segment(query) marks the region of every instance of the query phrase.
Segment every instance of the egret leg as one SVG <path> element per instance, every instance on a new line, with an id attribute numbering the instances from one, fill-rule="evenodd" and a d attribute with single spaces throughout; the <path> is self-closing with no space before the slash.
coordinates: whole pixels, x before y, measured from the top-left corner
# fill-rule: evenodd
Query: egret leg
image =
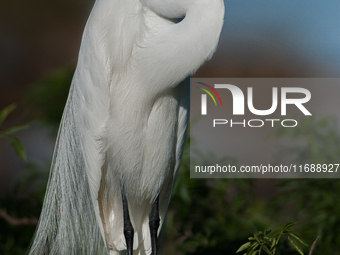
<path id="1" fill-rule="evenodd" d="M 127 255 L 133 255 L 133 243 L 134 229 L 131 223 L 129 213 L 128 204 L 127 200 L 125 187 L 123 183 L 121 183 L 121 187 L 122 201 L 123 207 L 124 227 L 124 234 L 126 242 L 127 248 Z"/>
<path id="2" fill-rule="evenodd" d="M 152 255 L 158 255 L 158 240 L 157 235 L 160 222 L 159 213 L 159 194 L 156 199 L 153 203 L 151 207 L 151 211 L 149 215 L 149 225 L 151 236 L 152 251 Z"/>

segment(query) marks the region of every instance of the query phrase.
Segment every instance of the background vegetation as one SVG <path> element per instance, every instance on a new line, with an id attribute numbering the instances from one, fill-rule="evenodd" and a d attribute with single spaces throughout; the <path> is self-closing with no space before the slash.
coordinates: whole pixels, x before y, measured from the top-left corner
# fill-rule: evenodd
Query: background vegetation
<path id="1" fill-rule="evenodd" d="M 188 137 L 181 167 L 168 214 L 164 247 L 164 254 L 204 255 L 202 254 L 235 254 L 237 250 L 254 232 L 268 228 L 278 229 L 289 221 L 299 222 L 294 229 L 310 247 L 301 247 L 306 255 L 314 240 L 320 236 L 313 255 L 330 254 L 335 255 L 340 254 L 340 203 L 339 199 L 340 185 L 339 180 L 311 179 L 269 180 L 272 194 L 269 198 L 258 197 L 255 192 L 262 185 L 268 185 L 268 181 L 248 179 L 189 179 L 189 152 L 190 138 Z M 24 172 L 15 182 L 5 196 L 0 198 L 0 254 L 9 255 L 19 255 L 24 254 L 32 238 L 42 205 L 48 174 L 49 162 L 42 166 L 26 163 Z M 295 158 L 296 163 L 338 163 L 337 158 L 340 148 L 340 138 L 334 121 L 330 119 L 306 121 L 296 129 L 277 129 L 273 137 L 290 137 L 301 140 L 301 147 L 292 149 L 282 148 L 278 157 L 290 156 Z M 27 122 L 38 120 L 51 130 L 51 135 L 55 136 L 67 95 L 73 71 L 71 67 L 53 73 L 45 79 L 33 85 L 27 92 L 22 104 L 26 110 L 21 112 Z M 281 242 L 276 254 L 298 254 L 287 240 Z M 212 159 L 203 157 L 199 160 L 209 164 Z M 234 164 L 238 163 L 232 159 L 225 159 Z M 1 133 L 9 129 L 2 128 Z"/>
<path id="2" fill-rule="evenodd" d="M 32 161 L 28 146 L 41 147 L 46 150 L 47 139 L 54 141 L 77 58 L 83 29 L 94 0 L 16 0 L 12 1 L 0 1 L 0 111 L 15 102 L 17 107 L 1 125 L 0 132 L 4 132 L 13 126 L 29 124 L 29 129 L 10 133 L 15 139 L 0 137 L 0 253 L 6 255 L 20 255 L 25 253 L 33 235 L 43 201 L 51 158 L 41 162 Z M 303 180 L 189 179 L 189 144 L 189 137 L 173 197 L 170 205 L 164 247 L 165 255 L 196 254 L 232 254 L 256 232 L 269 228 L 275 232 L 283 227 L 286 222 L 296 221 L 295 229 L 309 247 L 303 247 L 305 254 L 314 240 L 320 236 L 313 255 L 340 254 L 340 243 L 339 200 L 340 180 L 316 179 Z M 225 24 L 218 49 L 212 60 L 197 71 L 197 77 L 339 77 L 340 54 L 338 30 L 340 4 L 338 0 L 289 0 L 281 1 L 263 0 L 251 1 L 227 0 Z M 285 132 L 278 130 L 273 137 L 288 137 L 302 140 L 300 148 L 283 148 L 278 157 L 294 157 L 297 163 L 338 163 L 339 147 L 338 127 L 332 119 L 307 121 L 295 132 Z M 20 144 L 15 138 L 22 140 L 27 150 L 27 161 L 22 163 L 20 158 L 10 158 L 8 151 L 16 153 L 10 142 L 20 151 Z M 24 133 L 33 129 L 38 133 L 48 133 L 39 144 L 37 136 L 33 136 L 34 141 L 23 141 Z M 283 240 L 278 250 L 281 254 L 297 254 L 289 243 Z M 207 162 L 211 159 L 210 155 L 196 160 Z M 232 159 L 226 159 L 236 164 Z"/>

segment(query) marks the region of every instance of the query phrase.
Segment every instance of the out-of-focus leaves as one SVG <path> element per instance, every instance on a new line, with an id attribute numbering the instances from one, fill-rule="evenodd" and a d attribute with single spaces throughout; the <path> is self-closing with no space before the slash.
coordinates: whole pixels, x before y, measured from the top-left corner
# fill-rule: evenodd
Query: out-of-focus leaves
<path id="1" fill-rule="evenodd" d="M 272 136 L 292 139 L 292 145 L 281 148 L 277 153 L 276 158 L 282 160 L 288 157 L 293 157 L 295 161 L 300 164 L 328 164 L 332 162 L 337 162 L 340 154 L 340 138 L 337 129 L 336 121 L 330 117 L 319 120 L 311 117 L 299 121 L 299 125 L 294 128 L 288 128 L 280 127 L 276 129 Z"/>
<path id="2" fill-rule="evenodd" d="M 7 137 L 10 141 L 12 146 L 15 150 L 18 155 L 19 156 L 23 159 L 22 160 L 26 161 L 26 153 L 21 141 L 19 139 L 12 136 L 6 135 L 6 139 Z"/>
<path id="3" fill-rule="evenodd" d="M 307 242 L 311 243 L 320 235 L 321 237 L 312 255 L 321 255 L 325 254 L 340 255 L 340 198 L 338 194 L 340 193 L 340 183 L 338 179 L 314 179 L 298 179 L 280 180 L 280 184 L 278 196 L 275 199 L 276 208 L 273 214 L 282 210 L 286 211 L 287 216 L 294 217 L 294 220 L 301 222 L 301 227 L 299 231 Z M 332 118 L 325 118 L 317 120 L 311 117 L 300 121 L 296 129 L 286 129 L 280 128 L 276 131 L 276 135 L 283 138 L 294 138 L 294 142 L 299 141 L 292 151 L 287 147 L 283 147 L 279 152 L 278 157 L 293 158 L 296 165 L 313 164 L 339 164 L 340 146 L 340 137 L 336 121 Z M 297 235 L 295 239 L 305 245 L 305 243 L 300 241 Z M 284 210 L 287 206 L 289 210 Z"/>
<path id="4" fill-rule="evenodd" d="M 18 126 L 13 126 L 5 130 L 4 133 L 7 135 L 12 135 L 12 134 L 22 130 L 28 128 L 28 125 L 16 125 Z"/>
<path id="5" fill-rule="evenodd" d="M 254 233 L 253 237 L 247 239 L 251 241 L 244 244 L 238 249 L 236 253 L 247 250 L 245 255 L 251 255 L 255 253 L 261 254 L 262 249 L 266 254 L 271 255 L 281 254 L 280 252 L 279 245 L 280 245 L 279 241 L 282 241 L 282 237 L 287 237 L 286 240 L 288 240 L 297 252 L 303 255 L 303 251 L 295 241 L 291 237 L 295 238 L 303 244 L 305 243 L 294 233 L 293 227 L 297 222 L 288 222 L 282 227 L 281 231 L 275 233 L 271 233 L 271 231 L 266 228 L 263 232 L 259 231 Z"/>
<path id="6" fill-rule="evenodd" d="M 308 246 L 297 234 L 293 233 L 290 233 L 288 234 L 296 239 L 302 244 L 306 246 Z"/>
<path id="7" fill-rule="evenodd" d="M 9 191 L 4 196 L 0 198 L 0 208 L 13 218 L 32 218 L 37 219 L 40 215 L 46 187 L 49 172 L 50 162 L 44 166 L 31 163 L 25 164 L 25 171 L 13 182 Z M 19 105 L 23 105 L 30 120 L 40 120 L 57 129 L 63 111 L 74 70 L 74 68 L 67 68 L 52 74 L 45 80 L 35 85 L 25 93 L 25 100 Z M 13 226 L 4 219 L 0 217 L 0 254 L 5 255 L 18 255 L 25 254 L 33 236 L 36 227 L 31 225 Z M 19 125 L 0 130 L 0 136 L 9 140 L 16 151 L 22 158 L 26 158 L 21 141 L 12 135 L 28 126 L 23 126 Z M 15 109 L 13 104 L 0 113 L 1 123 L 4 122 L 5 118 Z"/>
<path id="8" fill-rule="evenodd" d="M 172 240 L 165 244 L 166 250 L 166 254 L 183 254 L 188 255 L 193 254 L 197 255 L 204 254 L 230 254 L 235 252 L 240 246 L 245 237 L 254 230 L 253 219 L 249 214 L 248 208 L 247 204 L 251 203 L 253 194 L 250 190 L 252 180 L 207 179 L 196 179 L 190 178 L 190 154 L 189 147 L 191 142 L 188 136 L 182 161 L 174 191 L 170 204 L 167 219 L 166 240 Z M 209 165 L 210 163 L 237 164 L 235 160 L 231 158 L 216 158 L 212 155 L 202 155 L 196 159 L 191 159 L 197 161 L 197 165 Z"/>
<path id="9" fill-rule="evenodd" d="M 283 231 L 286 231 L 290 228 L 296 224 L 296 222 L 289 222 L 285 224 L 283 228 Z"/>
<path id="10" fill-rule="evenodd" d="M 304 255 L 303 251 L 301 249 L 294 240 L 292 240 L 289 236 L 288 239 L 290 242 L 298 252 L 302 255 Z"/>
<path id="11" fill-rule="evenodd" d="M 23 145 L 21 141 L 17 138 L 12 135 L 14 133 L 27 127 L 28 126 L 22 125 L 18 126 L 13 126 L 4 130 L 0 130 L 0 138 L 3 137 L 9 140 L 10 141 L 12 146 L 15 150 L 18 156 L 20 156 L 23 161 L 26 161 L 26 153 Z M 0 113 L 0 127 L 9 114 L 16 108 L 16 104 L 12 104 L 4 108 Z"/>
<path id="12" fill-rule="evenodd" d="M 12 104 L 8 106 L 3 109 L 0 113 L 0 126 L 2 125 L 4 121 L 7 117 L 16 107 L 16 105 L 14 104 Z"/>
<path id="13" fill-rule="evenodd" d="M 37 119 L 41 120 L 46 124 L 52 127 L 58 128 L 66 102 L 69 90 L 72 80 L 75 69 L 74 67 L 69 67 L 58 70 L 52 73 L 46 78 L 41 81 L 34 84 L 29 88 L 25 94 L 24 104 L 26 105 L 26 115 L 31 119 Z"/>
<path id="14" fill-rule="evenodd" d="M 336 180 L 276 180 L 280 185 L 279 192 L 273 201 L 262 201 L 254 197 L 254 180 L 246 179 L 190 179 L 189 167 L 190 163 L 189 150 L 190 139 L 188 137 L 176 185 L 167 216 L 165 254 L 200 255 L 234 254 L 247 238 L 258 229 L 264 229 L 266 225 L 276 227 L 290 219 L 302 223 L 297 231 L 307 243 L 311 243 L 318 234 L 322 236 L 312 255 L 321 255 L 325 254 L 340 255 L 340 218 L 337 214 L 340 210 L 340 183 Z M 317 162 L 338 163 L 338 157 L 340 153 L 339 138 L 335 122 L 327 119 L 316 121 L 311 118 L 304 122 L 299 122 L 297 129 L 280 129 L 273 135 L 301 141 L 298 147 L 291 148 L 283 147 L 280 153 L 279 157 L 289 156 L 295 158 L 296 162 Z M 44 80 L 34 85 L 26 94 L 26 108 L 32 119 L 39 118 L 49 125 L 57 128 L 63 111 L 73 74 L 74 68 L 68 68 L 56 72 Z M 39 171 L 50 166 L 29 167 L 22 179 L 18 179 L 13 192 L 0 200 L 0 207 L 5 208 L 9 214 L 15 217 L 38 217 L 41 209 L 47 177 L 46 171 Z M 21 254 L 26 248 L 35 230 L 31 228 L 26 232 L 21 229 L 15 229 L 0 218 L 0 254 Z M 270 231 L 265 231 L 255 236 L 250 237 L 247 242 L 253 242 L 261 237 L 266 242 L 266 246 L 271 252 L 275 249 L 276 255 L 296 255 L 297 251 L 293 249 L 291 242 L 286 238 L 279 242 L 275 234 L 268 237 Z M 228 164 L 237 165 L 236 161 L 231 158 L 218 159 L 211 155 L 200 155 L 196 161 L 201 165 L 219 162 L 221 160 Z M 304 244 L 299 236 L 290 232 L 292 225 L 282 234 L 287 235 L 297 244 Z M 265 248 L 258 244 L 252 244 L 251 249 L 251 254 L 266 254 Z M 12 135 L 22 127 L 13 127 L 6 130 L 7 135 Z M 305 251 L 305 247 L 300 248 Z"/>
<path id="15" fill-rule="evenodd" d="M 243 251 L 247 249 L 251 246 L 251 242 L 248 242 L 244 244 L 235 252 L 237 253 Z"/>

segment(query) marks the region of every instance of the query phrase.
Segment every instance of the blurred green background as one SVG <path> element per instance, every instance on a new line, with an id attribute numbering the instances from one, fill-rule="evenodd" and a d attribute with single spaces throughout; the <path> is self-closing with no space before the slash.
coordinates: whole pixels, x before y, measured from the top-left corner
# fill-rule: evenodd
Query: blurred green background
<path id="1" fill-rule="evenodd" d="M 8 139 L 0 136 L 0 254 L 24 254 L 33 235 L 42 204 L 55 140 L 59 123 L 76 63 L 83 28 L 94 1 L 64 0 L 0 1 L 0 111 L 14 102 L 17 106 L 0 127 L 2 131 L 16 125 L 30 124 L 27 128 L 12 134 L 23 143 L 27 153 L 27 162 L 22 161 Z M 288 221 L 297 221 L 296 230 L 309 246 L 317 237 L 321 236 L 312 255 L 331 254 L 340 254 L 340 205 L 339 201 L 340 181 L 318 179 L 304 180 L 196 179 L 189 179 L 189 153 L 187 145 L 173 197 L 170 204 L 164 246 L 164 254 L 233 254 L 254 232 L 268 227 L 276 230 Z M 340 2 L 333 0 L 287 0 L 283 1 L 263 0 L 252 1 L 234 0 L 226 2 L 226 19 L 219 46 L 212 60 L 208 62 L 196 73 L 195 77 L 340 77 L 340 32 Z M 304 146 L 285 152 L 295 157 L 297 163 L 338 163 L 339 147 L 339 121 L 330 119 L 314 120 L 292 133 L 277 130 L 274 136 L 282 136 L 305 140 Z M 278 254 L 297 254 L 288 243 L 284 241 Z M 213 159 L 207 155 L 198 160 L 208 162 Z M 310 246 L 304 250 L 307 255 Z"/>

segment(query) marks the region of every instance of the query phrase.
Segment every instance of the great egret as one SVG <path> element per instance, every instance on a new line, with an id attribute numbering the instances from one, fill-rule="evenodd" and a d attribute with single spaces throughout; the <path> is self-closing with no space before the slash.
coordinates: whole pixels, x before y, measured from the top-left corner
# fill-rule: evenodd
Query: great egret
<path id="1" fill-rule="evenodd" d="M 122 250 L 127 250 L 127 255 L 138 254 L 157 254 L 157 235 L 166 213 L 182 154 L 188 122 L 190 86 L 182 81 L 197 69 L 206 60 L 211 57 L 217 45 L 224 20 L 224 0 L 97 0 L 86 25 L 82 40 L 77 67 L 73 79 L 60 127 L 52 163 L 50 176 L 44 204 L 39 223 L 29 254 L 51 254 L 84 255 L 105 254 L 116 255 Z M 179 22 L 175 22 L 175 18 L 183 18 Z"/>

